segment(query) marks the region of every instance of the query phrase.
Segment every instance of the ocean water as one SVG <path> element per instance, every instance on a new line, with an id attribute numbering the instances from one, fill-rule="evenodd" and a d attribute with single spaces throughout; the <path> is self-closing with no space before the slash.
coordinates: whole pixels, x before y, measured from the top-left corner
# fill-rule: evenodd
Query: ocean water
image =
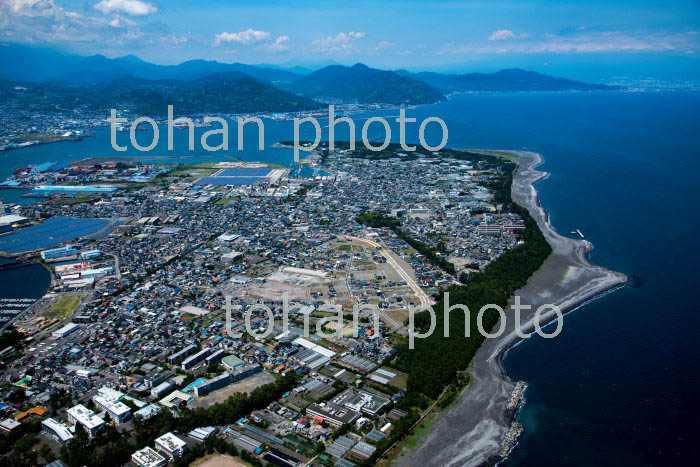
<path id="1" fill-rule="evenodd" d="M 595 246 L 590 257 L 598 264 L 641 278 L 641 288 L 624 287 L 586 304 L 565 317 L 563 332 L 554 339 L 532 338 L 509 351 L 504 362 L 510 378 L 527 381 L 526 403 L 519 416 L 525 430 L 507 465 L 697 465 L 700 416 L 700 315 L 694 292 L 700 290 L 697 270 L 700 263 L 698 247 L 700 192 L 696 178 L 700 172 L 700 94 L 681 92 L 641 93 L 603 92 L 577 93 L 470 94 L 440 104 L 407 110 L 408 117 L 438 116 L 447 122 L 450 148 L 526 149 L 540 152 L 546 160 L 541 168 L 552 174 L 537 185 L 543 206 L 549 211 L 554 228 L 565 234 L 578 227 Z M 225 160 L 233 158 L 291 164 L 291 150 L 269 148 L 275 141 L 292 139 L 292 122 L 265 122 L 266 151 L 255 150 L 255 128 L 246 129 L 245 151 L 212 154 L 186 150 L 186 131 L 175 130 L 175 152 L 169 152 L 161 145 L 147 156 L 156 159 L 175 155 L 184 157 L 178 161 Z M 95 136 L 78 143 L 63 143 L 23 149 L 0 154 L 0 178 L 9 175 L 13 168 L 35 162 L 72 160 L 84 157 L 124 155 L 110 150 L 107 130 L 99 130 Z M 425 134 L 433 145 L 439 140 L 439 126 L 430 124 Z M 417 141 L 417 124 L 409 124 L 408 141 Z M 370 126 L 370 138 L 382 135 L 381 125 Z M 398 125 L 392 123 L 392 139 L 398 142 Z M 339 128 L 337 139 L 348 138 L 344 125 Z M 311 138 L 310 128 L 302 127 L 302 138 Z M 8 283 L 0 271 L 0 289 Z M 235 130 L 229 143 L 235 149 Z M 146 131 L 138 134 L 146 144 Z M 396 110 L 379 114 L 396 116 Z M 132 149 L 126 155 L 140 155 Z M 127 134 L 118 135 L 125 142 Z"/>
<path id="2" fill-rule="evenodd" d="M 33 298 L 37 299 L 42 297 L 50 285 L 51 277 L 50 273 L 42 266 L 38 264 L 30 264 L 14 266 L 14 261 L 0 257 L 0 298 Z M 13 265 L 8 268 L 7 265 Z"/>

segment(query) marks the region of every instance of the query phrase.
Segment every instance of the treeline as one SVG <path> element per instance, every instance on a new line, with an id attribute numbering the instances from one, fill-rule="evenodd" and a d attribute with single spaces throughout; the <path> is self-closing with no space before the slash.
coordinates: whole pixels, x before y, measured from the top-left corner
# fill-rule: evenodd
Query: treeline
<path id="1" fill-rule="evenodd" d="M 0 335 L 0 350 L 19 344 L 26 336 L 18 331 L 12 327 L 10 327 L 4 331 Z"/>
<path id="2" fill-rule="evenodd" d="M 512 202 L 510 194 L 514 164 L 503 162 L 503 175 L 494 182 L 494 196 L 512 212 L 519 214 L 524 219 L 525 229 L 521 235 L 523 243 L 505 253 L 477 273 L 462 277 L 466 284 L 449 287 L 450 306 L 457 304 L 466 305 L 470 311 L 470 337 L 465 337 L 465 318 L 458 310 L 450 316 L 449 325 L 450 337 L 443 337 L 444 317 L 444 295 L 433 308 L 436 316 L 435 332 L 428 338 L 416 340 L 414 349 L 408 349 L 408 343 L 403 343 L 399 346 L 395 366 L 408 374 L 408 389 L 435 398 L 450 384 L 456 381 L 458 371 L 465 370 L 484 339 L 477 327 L 476 320 L 478 311 L 487 304 L 494 304 L 506 310 L 509 299 L 515 291 L 525 285 L 530 276 L 538 269 L 551 252 L 551 248 L 534 220 L 524 208 Z M 488 331 L 498 322 L 498 311 L 489 310 L 484 313 L 483 328 Z M 426 312 L 416 315 L 416 326 L 421 329 L 428 329 L 430 316 Z"/>
<path id="3" fill-rule="evenodd" d="M 220 438 L 214 437 L 210 437 L 202 443 L 197 445 L 192 449 L 185 452 L 184 455 L 174 460 L 172 466 L 175 467 L 187 467 L 197 460 L 208 455 L 217 454 L 234 456 L 240 456 L 247 465 L 251 465 L 257 467 L 262 467 L 262 463 L 259 458 L 243 450 L 239 451 L 236 447 Z"/>
<path id="4" fill-rule="evenodd" d="M 450 274 L 454 275 L 456 271 L 454 265 L 445 258 L 440 255 L 442 249 L 438 248 L 433 248 L 414 238 L 400 228 L 401 224 L 400 220 L 390 217 L 383 213 L 377 212 L 367 212 L 356 216 L 356 221 L 361 224 L 374 228 L 389 228 L 400 238 L 434 264 Z"/>
<path id="5" fill-rule="evenodd" d="M 37 452 L 31 449 L 38 441 L 37 436 L 40 432 L 42 428 L 39 421 L 32 421 L 28 423 L 23 423 L 14 429 L 0 436 L 0 456 L 5 456 L 0 458 L 0 465 L 17 466 L 29 466 L 38 464 L 38 459 Z"/>
<path id="6" fill-rule="evenodd" d="M 454 265 L 451 262 L 439 255 L 440 249 L 431 247 L 422 242 L 419 241 L 412 237 L 404 231 L 397 227 L 392 229 L 393 232 L 413 248 L 428 259 L 432 263 L 439 267 L 448 273 L 452 275 L 456 273 Z"/>
<path id="7" fill-rule="evenodd" d="M 402 222 L 398 219 L 390 217 L 383 213 L 377 212 L 365 212 L 356 216 L 356 221 L 359 223 L 372 228 L 389 228 L 393 229 L 399 227 Z"/>
<path id="8" fill-rule="evenodd" d="M 373 160 L 384 160 L 398 158 L 404 161 L 410 161 L 415 160 L 422 156 L 430 158 L 441 159 L 446 157 L 471 162 L 480 162 L 485 163 L 492 167 L 500 166 L 501 159 L 496 156 L 486 155 L 468 151 L 444 148 L 440 150 L 437 156 L 417 143 L 406 143 L 412 146 L 415 146 L 415 150 L 411 151 L 404 150 L 399 143 L 391 143 L 385 148 L 378 151 L 374 151 L 367 148 L 361 140 L 355 140 L 355 149 L 345 154 L 345 156 L 353 158 Z M 328 156 L 329 145 L 328 141 L 320 141 L 316 150 L 320 153 L 323 159 Z M 334 143 L 334 149 L 348 151 L 350 148 L 350 141 L 336 141 Z M 287 146 L 294 146 L 294 141 L 289 140 L 279 142 L 279 144 Z M 313 144 L 313 141 L 307 140 L 301 140 L 297 143 L 301 145 Z M 379 142 L 369 141 L 374 146 L 379 146 Z"/>
<path id="9" fill-rule="evenodd" d="M 378 441 L 373 443 L 377 448 L 373 455 L 358 465 L 361 467 L 371 467 L 377 465 L 377 462 L 388 448 L 408 435 L 412 427 L 420 418 L 420 411 L 413 407 L 405 407 L 408 411 L 408 415 L 392 422 L 394 424 L 390 434 L 387 438 L 383 438 Z"/>
<path id="10" fill-rule="evenodd" d="M 122 465 L 129 461 L 131 454 L 137 450 L 152 444 L 156 438 L 169 431 L 188 432 L 198 427 L 214 425 L 224 425 L 232 423 L 254 410 L 263 408 L 278 399 L 286 392 L 292 389 L 297 383 L 294 375 L 288 375 L 271 383 L 258 387 L 249 394 L 237 393 L 230 397 L 224 402 L 216 404 L 208 408 L 181 409 L 177 415 L 166 409 L 147 419 L 135 419 L 133 432 L 120 433 L 110 424 L 105 432 L 90 440 L 77 428 L 75 438 L 61 449 L 61 460 L 69 467 L 102 467 L 106 465 Z"/>

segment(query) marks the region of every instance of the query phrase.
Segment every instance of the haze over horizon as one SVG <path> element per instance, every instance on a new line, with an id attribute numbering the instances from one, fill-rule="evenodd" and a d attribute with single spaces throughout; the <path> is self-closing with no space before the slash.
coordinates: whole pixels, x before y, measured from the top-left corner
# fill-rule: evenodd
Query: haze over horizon
<path id="1" fill-rule="evenodd" d="M 111 58 L 132 54 L 156 64 L 175 64 L 194 59 L 316 68 L 333 63 L 350 64 L 361 62 L 377 68 L 463 72 L 519 67 L 575 79 L 608 80 L 617 77 L 700 80 L 700 36 L 696 27 L 700 22 L 700 2 L 685 0 L 671 4 L 653 1 L 596 1 L 583 6 L 573 1 L 528 0 L 521 2 L 450 2 L 437 4 L 429 2 L 358 1 L 349 6 L 341 3 L 326 7 L 304 0 L 289 5 L 278 1 L 235 3 L 214 0 L 198 2 L 145 0 L 0 0 L 0 41 L 44 47 L 82 55 L 102 54 Z"/>

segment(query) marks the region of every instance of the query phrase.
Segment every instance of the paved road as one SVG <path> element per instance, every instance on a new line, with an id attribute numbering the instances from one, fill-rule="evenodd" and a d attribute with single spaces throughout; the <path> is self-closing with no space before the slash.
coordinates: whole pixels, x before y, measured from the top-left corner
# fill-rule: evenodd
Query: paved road
<path id="1" fill-rule="evenodd" d="M 421 309 L 424 310 L 432 303 L 430 299 L 420 287 L 417 283 L 396 260 L 392 255 L 389 249 L 382 245 L 372 240 L 352 236 L 348 236 L 345 238 L 364 243 L 374 248 L 378 248 L 380 253 L 385 257 L 387 261 L 397 272 L 412 290 L 421 303 Z M 403 323 L 397 321 L 388 315 L 387 313 L 381 312 L 382 318 L 386 320 L 388 324 L 396 330 L 403 327 Z"/>
<path id="2" fill-rule="evenodd" d="M 396 260 L 391 254 L 389 249 L 378 243 L 367 239 L 356 237 L 347 237 L 347 238 L 365 243 L 375 248 L 379 248 L 381 254 L 386 258 L 388 263 L 393 267 L 406 282 L 420 301 L 422 309 L 426 309 L 432 302 L 430 298 L 425 293 L 418 284 L 405 270 Z"/>

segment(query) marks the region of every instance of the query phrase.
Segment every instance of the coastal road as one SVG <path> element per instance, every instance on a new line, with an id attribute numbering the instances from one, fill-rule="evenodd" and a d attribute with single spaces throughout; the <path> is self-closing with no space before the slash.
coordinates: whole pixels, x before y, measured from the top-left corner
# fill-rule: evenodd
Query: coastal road
<path id="1" fill-rule="evenodd" d="M 510 428 L 512 416 L 506 409 L 515 385 L 505 373 L 502 363 L 506 351 L 519 341 L 514 320 L 506 309 L 506 330 L 499 337 L 486 339 L 472 361 L 472 382 L 457 402 L 437 417 L 429 433 L 425 435 L 413 451 L 403 453 L 394 463 L 399 466 L 473 466 L 494 464 L 500 460 L 501 445 Z M 563 312 L 572 310 L 591 299 L 626 282 L 625 275 L 589 263 L 588 253 L 592 247 L 589 241 L 561 236 L 551 227 L 547 214 L 539 203 L 534 184 L 548 175 L 534 169 L 543 161 L 539 154 L 528 152 L 516 152 L 518 168 L 513 181 L 512 199 L 529 210 L 554 252 L 530 279 L 526 286 L 516 292 L 524 305 L 531 305 L 531 310 L 522 312 L 520 329 L 525 333 L 534 330 L 534 315 L 537 308 L 544 304 L 554 304 Z M 556 317 L 553 313 L 542 313 L 541 324 Z"/>

